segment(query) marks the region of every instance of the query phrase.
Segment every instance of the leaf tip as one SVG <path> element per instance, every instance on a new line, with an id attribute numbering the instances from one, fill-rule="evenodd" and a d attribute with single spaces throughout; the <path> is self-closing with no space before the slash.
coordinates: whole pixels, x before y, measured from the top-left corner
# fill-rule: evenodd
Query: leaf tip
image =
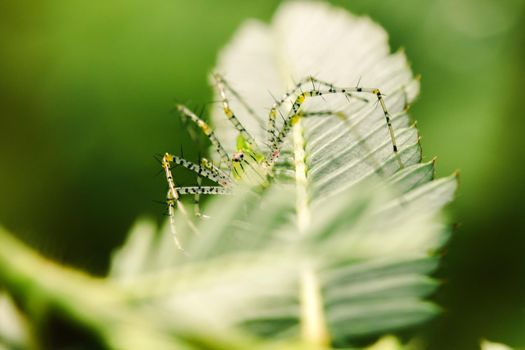
<path id="1" fill-rule="evenodd" d="M 451 176 L 455 178 L 457 183 L 458 183 L 458 187 L 460 183 L 460 170 L 458 169 L 456 169 L 452 174 Z"/>

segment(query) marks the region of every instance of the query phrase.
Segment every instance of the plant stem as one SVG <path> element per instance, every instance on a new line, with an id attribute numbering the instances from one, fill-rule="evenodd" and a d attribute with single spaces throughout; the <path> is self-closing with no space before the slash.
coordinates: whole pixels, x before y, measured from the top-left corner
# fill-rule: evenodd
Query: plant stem
<path id="1" fill-rule="evenodd" d="M 117 288 L 111 284 L 73 269 L 58 265 L 39 255 L 16 239 L 0 226 L 0 285 L 19 300 L 31 315 L 45 315 L 52 309 L 69 321 L 80 325 L 97 336 L 108 349 L 183 349 L 169 333 L 147 313 L 133 310 L 125 301 L 124 294 Z"/>

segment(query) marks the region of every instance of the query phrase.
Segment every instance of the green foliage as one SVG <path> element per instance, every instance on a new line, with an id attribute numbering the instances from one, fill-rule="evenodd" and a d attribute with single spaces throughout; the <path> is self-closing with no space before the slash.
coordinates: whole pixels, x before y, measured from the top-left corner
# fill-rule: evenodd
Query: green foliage
<path id="1" fill-rule="evenodd" d="M 17 309 L 11 297 L 4 292 L 0 293 L 0 349 L 24 349 L 29 347 L 30 341 L 30 335 L 28 331 L 27 322 Z"/>
<path id="2" fill-rule="evenodd" d="M 503 344 L 491 342 L 484 340 L 481 343 L 481 350 L 512 350 L 511 348 Z"/>

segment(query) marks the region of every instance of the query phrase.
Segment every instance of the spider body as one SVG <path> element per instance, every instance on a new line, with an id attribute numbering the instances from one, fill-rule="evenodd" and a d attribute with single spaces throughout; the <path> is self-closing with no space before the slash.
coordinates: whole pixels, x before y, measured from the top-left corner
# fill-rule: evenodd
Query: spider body
<path id="1" fill-rule="evenodd" d="M 327 111 L 307 112 L 302 109 L 303 105 L 307 99 L 322 98 L 326 95 L 342 95 L 350 101 L 351 98 L 368 103 L 368 99 L 362 97 L 363 94 L 374 96 L 382 109 L 392 145 L 392 152 L 400 168 L 404 166 L 400 156 L 394 131 L 391 121 L 392 117 L 388 111 L 382 94 L 379 89 L 362 87 L 358 86 L 341 88 L 313 77 L 309 77 L 299 82 L 280 99 L 275 101 L 269 112 L 267 127 L 267 138 L 264 149 L 260 146 L 239 120 L 230 106 L 226 93 L 226 89 L 238 98 L 248 112 L 255 113 L 250 108 L 219 74 L 214 74 L 215 84 L 221 96 L 224 114 L 238 133 L 235 150 L 231 155 L 226 151 L 210 126 L 188 108 L 182 105 L 177 106 L 178 111 L 196 125 L 209 140 L 217 153 L 219 160 L 217 166 L 206 159 L 202 159 L 200 165 L 166 152 L 162 160 L 162 166 L 165 172 L 168 185 L 167 203 L 170 217 L 173 224 L 173 214 L 176 207 L 187 215 L 180 201 L 180 195 L 191 194 L 195 196 L 195 215 L 201 216 L 199 208 L 200 195 L 217 194 L 230 194 L 239 183 L 246 184 L 252 187 L 268 185 L 274 177 L 274 167 L 283 150 L 283 143 L 293 127 L 299 120 L 312 116 L 335 116 L 345 122 L 346 117 L 342 113 L 335 111 Z M 177 187 L 174 181 L 172 171 L 177 166 L 181 166 L 197 174 L 197 186 Z M 203 177 L 217 184 L 212 186 L 202 186 Z M 282 120 L 280 127 L 277 126 L 278 115 Z M 175 228 L 172 224 L 172 230 L 175 235 Z"/>

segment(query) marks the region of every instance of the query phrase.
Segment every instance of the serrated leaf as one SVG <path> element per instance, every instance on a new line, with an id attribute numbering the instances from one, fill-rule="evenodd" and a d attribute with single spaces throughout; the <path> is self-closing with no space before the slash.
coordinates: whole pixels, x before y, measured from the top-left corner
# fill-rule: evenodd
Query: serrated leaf
<path id="1" fill-rule="evenodd" d="M 233 196 L 213 199 L 205 211 L 212 217 L 199 223 L 200 237 L 193 237 L 183 229 L 185 218 L 179 214 L 176 218 L 188 255 L 173 250 L 173 256 L 165 251 L 170 235 L 165 228 L 155 240 L 165 245 L 146 243 L 148 253 L 134 247 L 138 238 L 132 238 L 116 256 L 113 276 L 129 290 L 131 300 L 157 306 L 169 314 L 184 318 L 190 324 L 222 329 L 240 325 L 253 334 L 301 340 L 322 347 L 329 342 L 342 344 L 359 337 L 380 334 L 420 323 L 437 313 L 439 308 L 424 300 L 438 285 L 428 275 L 436 268 L 437 258 L 433 255 L 448 239 L 448 228 L 443 219 L 442 208 L 452 200 L 457 184 L 455 175 L 434 181 L 434 161 L 423 164 L 417 129 L 409 124 L 407 106 L 418 96 L 419 84 L 408 67 L 404 53 L 389 54 L 386 32 L 368 18 L 356 17 L 342 10 L 317 2 L 292 2 L 282 5 L 270 25 L 254 21 L 246 22 L 220 55 L 217 69 L 245 100 L 257 116 L 248 113 L 236 98 L 230 98 L 231 107 L 263 151 L 268 152 L 266 137 L 267 114 L 274 101 L 268 91 L 279 97 L 298 80 L 311 75 L 339 86 L 379 88 L 384 95 L 404 168 L 400 166 L 392 150 L 392 143 L 383 112 L 373 95 L 360 95 L 349 101 L 343 96 L 310 99 L 304 106 L 305 111 L 331 111 L 330 115 L 302 118 L 293 128 L 281 152 L 280 166 L 291 174 L 293 186 L 277 180 L 260 193 L 240 189 Z M 235 151 L 238 134 L 218 107 L 211 115 L 217 134 L 228 152 Z M 146 268 L 121 262 L 134 259 L 135 253 Z"/>

